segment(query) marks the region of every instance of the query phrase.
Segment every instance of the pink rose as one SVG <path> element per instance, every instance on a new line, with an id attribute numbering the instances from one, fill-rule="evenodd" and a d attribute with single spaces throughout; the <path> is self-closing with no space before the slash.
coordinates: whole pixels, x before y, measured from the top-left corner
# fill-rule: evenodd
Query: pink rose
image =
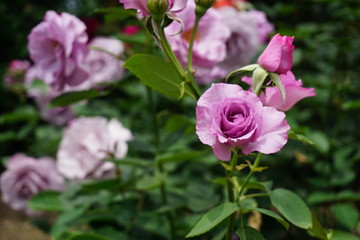
<path id="1" fill-rule="evenodd" d="M 132 133 L 122 125 L 118 120 L 114 119 L 108 120 L 102 117 L 83 117 L 72 120 L 67 128 L 65 129 L 63 138 L 60 144 L 57 155 L 57 166 L 60 173 L 69 179 L 74 180 L 78 180 L 109 177 L 114 175 L 116 166 L 112 163 L 103 161 L 103 160 L 112 156 L 120 159 L 125 157 L 128 147 L 126 142 L 132 139 Z"/>
<path id="2" fill-rule="evenodd" d="M 280 34 L 276 34 L 271 40 L 266 48 L 263 53 L 259 56 L 258 60 L 258 64 L 270 72 L 275 72 L 281 74 L 285 74 L 291 69 L 293 61 L 292 56 L 294 50 L 294 46 L 292 44 L 294 37 L 290 37 L 286 36 L 281 37 Z"/>
<path id="3" fill-rule="evenodd" d="M 55 161 L 49 157 L 44 157 L 37 159 L 21 154 L 17 154 L 9 158 L 7 170 L 1 175 L 0 182 L 1 189 L 4 202 L 10 205 L 15 210 L 24 210 L 29 214 L 33 214 L 34 212 L 28 208 L 27 202 L 31 197 L 44 190 L 51 190 L 62 191 L 64 187 L 64 182 L 62 178 L 56 170 Z"/>
<path id="4" fill-rule="evenodd" d="M 195 70 L 195 79 L 200 84 L 206 84 L 211 82 L 223 71 L 217 65 L 225 59 L 227 51 L 227 47 L 226 43 L 230 36 L 231 32 L 227 25 L 222 21 L 220 13 L 214 9 L 209 9 L 201 19 L 199 25 L 193 48 L 193 66 Z M 189 0 L 186 7 L 178 16 L 183 23 L 184 28 L 182 34 L 177 34 L 181 28 L 181 24 L 174 20 L 165 30 L 167 37 L 172 49 L 182 64 L 186 67 L 190 36 L 195 22 L 195 5 L 194 0 Z"/>
<path id="5" fill-rule="evenodd" d="M 45 16 L 44 21 L 37 25 L 31 32 L 28 37 L 28 48 L 31 58 L 37 66 L 43 69 L 41 79 L 48 83 L 52 87 L 57 90 L 63 90 L 65 86 L 76 86 L 83 82 L 88 76 L 87 72 L 80 67 L 88 52 L 87 45 L 88 37 L 86 33 L 86 28 L 84 23 L 74 16 L 67 13 L 63 13 L 59 15 L 53 11 L 48 11 Z"/>
<path id="6" fill-rule="evenodd" d="M 124 4 L 124 8 L 127 9 L 137 9 L 139 14 L 142 16 L 149 16 L 151 15 L 149 10 L 148 9 L 147 4 L 147 0 L 119 0 L 120 3 Z M 167 11 L 169 12 L 173 12 L 174 13 L 182 11 L 186 6 L 187 0 L 168 0 L 168 7 Z"/>
<path id="7" fill-rule="evenodd" d="M 285 101 L 283 101 L 281 93 L 278 87 L 266 87 L 265 92 L 266 93 L 262 92 L 259 97 L 262 102 L 265 106 L 271 106 L 275 108 L 280 111 L 287 111 L 292 108 L 295 104 L 304 98 L 314 96 L 316 95 L 314 88 L 306 88 L 302 87 L 302 80 L 296 80 L 294 74 L 290 71 L 288 71 L 287 74 L 281 74 L 280 77 L 282 83 L 284 87 L 286 92 L 286 96 Z M 252 78 L 247 77 L 243 77 L 242 80 L 247 83 L 251 86 L 252 84 Z"/>
<path id="8" fill-rule="evenodd" d="M 122 55 L 124 51 L 124 44 L 120 41 L 116 39 L 105 37 L 95 37 L 89 44 L 90 49 L 89 53 L 85 59 L 82 66 L 89 74 L 88 78 L 83 82 L 79 85 L 74 87 L 68 87 L 64 90 L 69 91 L 73 91 L 86 90 L 97 87 L 102 84 L 115 81 L 120 79 L 124 72 L 124 68 L 122 67 L 123 61 L 117 58 L 117 57 Z"/>
<path id="9" fill-rule="evenodd" d="M 231 148 L 240 148 L 244 154 L 248 154 L 254 151 L 269 154 L 277 152 L 286 144 L 288 137 L 288 131 L 290 128 L 285 119 L 285 114 L 272 107 L 265 107 L 254 93 L 244 90 L 238 85 L 218 83 L 220 84 L 214 84 L 202 95 L 198 101 L 196 109 L 196 132 L 201 142 L 211 146 L 216 157 L 221 160 L 226 161 L 230 160 L 231 152 Z"/>
<path id="10" fill-rule="evenodd" d="M 5 83 L 8 87 L 12 87 L 14 85 L 19 84 L 23 84 L 24 82 L 26 72 L 30 67 L 30 62 L 26 60 L 15 60 L 11 61 L 9 66 L 4 76 L 4 79 Z"/>

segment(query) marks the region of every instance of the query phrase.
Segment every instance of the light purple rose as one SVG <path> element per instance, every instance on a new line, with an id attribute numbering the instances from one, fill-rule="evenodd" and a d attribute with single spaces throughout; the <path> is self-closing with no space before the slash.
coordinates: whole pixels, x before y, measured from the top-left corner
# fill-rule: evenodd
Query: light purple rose
<path id="1" fill-rule="evenodd" d="M 196 132 L 201 142 L 212 147 L 214 155 L 219 159 L 225 161 L 230 160 L 231 152 L 231 148 L 240 148 L 243 153 L 247 155 L 252 152 L 257 151 L 266 154 L 276 153 L 286 144 L 288 137 L 288 131 L 290 128 L 285 119 L 285 114 L 272 107 L 263 106 L 259 98 L 254 93 L 244 90 L 238 85 L 218 83 L 220 84 L 214 84 L 202 95 L 198 101 L 196 109 Z"/>
<path id="2" fill-rule="evenodd" d="M 116 167 L 114 163 L 103 161 L 103 160 L 112 156 L 120 159 L 126 156 L 128 147 L 126 143 L 132 139 L 132 133 L 122 125 L 118 120 L 114 119 L 108 120 L 102 117 L 90 117 L 92 118 L 81 117 L 71 121 L 68 127 L 65 129 L 63 138 L 60 144 L 57 155 L 57 165 L 59 172 L 67 178 L 73 180 L 80 180 L 98 178 L 110 177 L 114 176 Z"/>
<path id="3" fill-rule="evenodd" d="M 34 212 L 28 208 L 27 201 L 32 197 L 38 193 L 45 190 L 49 190 L 62 191 L 64 188 L 64 182 L 62 178 L 58 173 L 56 169 L 55 161 L 49 157 L 44 157 L 37 159 L 21 154 L 17 154 L 9 158 L 7 169 L 1 176 L 0 182 L 1 186 L 2 195 L 4 202 L 8 204 L 15 210 L 23 210 L 32 215 Z"/>
<path id="4" fill-rule="evenodd" d="M 58 14 L 53 11 L 48 11 L 45 16 L 44 21 L 37 25 L 31 32 L 28 37 L 28 48 L 31 58 L 37 66 L 43 69 L 41 79 L 48 83 L 52 87 L 57 90 L 63 90 L 65 86 L 75 86 L 80 84 L 87 78 L 88 74 L 81 66 L 81 64 L 85 58 L 88 52 L 87 44 L 88 38 L 85 25 L 83 22 L 74 16 L 67 13 Z"/>
<path id="5" fill-rule="evenodd" d="M 224 78 L 231 72 L 251 62 L 262 43 L 264 36 L 269 34 L 272 29 L 263 27 L 259 29 L 260 25 L 269 26 L 273 26 L 267 22 L 265 16 L 262 12 L 253 10 L 251 11 L 241 11 L 229 6 L 222 7 L 217 11 L 221 14 L 223 23 L 231 30 L 231 35 L 226 42 L 226 57 L 218 66 L 223 70 L 219 77 Z M 266 22 L 260 22 L 264 20 Z"/>
<path id="6" fill-rule="evenodd" d="M 226 43 L 230 35 L 230 29 L 222 22 L 220 14 L 214 9 L 209 9 L 201 19 L 199 25 L 196 38 L 195 38 L 193 50 L 193 64 L 195 71 L 195 78 L 199 84 L 205 84 L 213 81 L 214 77 L 218 76 L 220 70 L 216 65 L 224 60 L 226 56 Z M 177 34 L 181 28 L 181 24 L 175 21 L 170 24 L 165 30 L 167 37 L 172 49 L 184 67 L 187 63 L 187 56 L 190 37 L 195 21 L 195 5 L 194 0 L 189 0 L 185 9 L 177 15 L 182 21 L 184 25 L 183 33 Z"/>
<path id="7" fill-rule="evenodd" d="M 49 108 L 49 104 L 55 97 L 59 96 L 62 92 L 51 89 L 46 83 L 42 83 L 44 88 L 35 88 L 33 85 L 35 80 L 41 81 L 40 78 L 45 74 L 43 69 L 36 65 L 33 65 L 27 72 L 25 78 L 25 85 L 27 89 L 27 93 L 30 98 L 33 98 L 37 105 L 40 112 L 40 115 L 42 119 L 56 126 L 62 126 L 75 117 L 75 115 L 70 107 L 66 106 L 67 107 L 61 107 Z"/>
<path id="8" fill-rule="evenodd" d="M 286 94 L 285 102 L 283 101 L 281 93 L 278 87 L 274 86 L 275 87 L 266 87 L 265 92 L 266 93 L 262 92 L 259 97 L 262 102 L 265 106 L 271 106 L 275 108 L 280 111 L 287 111 L 292 108 L 295 104 L 304 98 L 314 96 L 316 95 L 314 88 L 306 88 L 302 87 L 302 80 L 296 80 L 294 74 L 290 71 L 288 71 L 287 74 L 280 74 L 280 78 L 285 90 Z M 251 86 L 252 84 L 252 78 L 248 77 L 243 77 L 242 80 L 247 83 Z"/>
<path id="9" fill-rule="evenodd" d="M 87 90 L 89 89 L 98 87 L 102 83 L 112 82 L 120 79 L 124 72 L 124 68 L 122 67 L 123 61 L 116 57 L 123 55 L 124 49 L 124 44 L 118 40 L 112 38 L 102 37 L 95 37 L 89 44 L 90 51 L 83 63 L 83 67 L 89 74 L 88 78 L 84 82 L 77 86 L 73 87 L 69 87 L 65 88 L 65 91 Z"/>
<path id="10" fill-rule="evenodd" d="M 124 4 L 124 8 L 127 9 L 136 9 L 141 16 L 150 16 L 151 14 L 147 6 L 147 0 L 119 0 L 120 3 Z M 167 12 L 176 13 L 182 11 L 186 6 L 187 0 L 168 0 L 168 7 Z"/>
<path id="11" fill-rule="evenodd" d="M 292 67 L 293 61 L 292 54 L 293 56 L 294 47 L 292 43 L 295 37 L 281 36 L 277 33 L 271 40 L 266 48 L 263 53 L 259 56 L 258 60 L 258 64 L 270 72 L 274 72 L 280 74 L 286 74 Z"/>
<path id="12" fill-rule="evenodd" d="M 256 24 L 257 31 L 258 37 L 261 43 L 265 43 L 267 40 L 270 33 L 274 31 L 274 26 L 269 22 L 268 21 L 265 13 L 261 11 L 257 10 L 251 10 L 247 12 L 252 16 L 252 17 Z"/>
<path id="13" fill-rule="evenodd" d="M 12 61 L 11 61 L 9 66 L 4 76 L 4 81 L 7 86 L 10 87 L 17 84 L 23 84 L 24 82 L 26 71 L 29 69 L 31 65 L 29 61 L 25 60 L 14 60 Z"/>

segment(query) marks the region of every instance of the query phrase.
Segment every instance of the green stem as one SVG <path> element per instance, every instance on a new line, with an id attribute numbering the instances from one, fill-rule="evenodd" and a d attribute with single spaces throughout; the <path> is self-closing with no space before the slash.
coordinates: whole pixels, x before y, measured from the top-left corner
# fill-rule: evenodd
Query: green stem
<path id="1" fill-rule="evenodd" d="M 157 23 L 158 32 L 160 39 L 159 41 L 162 48 L 166 55 L 177 71 L 182 79 L 184 80 L 189 87 L 193 93 L 196 99 L 200 99 L 201 93 L 194 79 L 192 74 L 186 74 L 183 68 L 172 50 L 170 45 L 167 39 L 163 29 L 160 24 Z"/>
<path id="2" fill-rule="evenodd" d="M 253 165 L 250 169 L 250 171 L 247 177 L 246 178 L 246 179 L 239 192 L 238 198 L 240 198 L 243 194 L 245 190 L 247 185 L 255 171 L 255 170 L 258 166 L 260 162 L 262 155 L 263 154 L 259 153 L 258 154 Z"/>
<path id="3" fill-rule="evenodd" d="M 253 194 L 249 194 L 241 197 L 238 199 L 241 201 L 248 198 L 263 197 L 269 196 L 269 194 L 267 193 L 257 193 Z"/>
<path id="4" fill-rule="evenodd" d="M 231 171 L 226 171 L 227 186 L 228 200 L 230 202 L 234 202 L 235 200 L 233 188 L 232 184 L 230 180 L 230 179 L 234 173 L 234 172 L 236 168 L 238 157 L 237 151 L 235 152 L 234 150 L 233 154 L 233 158 L 231 160 Z M 229 218 L 227 231 L 226 235 L 225 240 L 230 240 L 232 239 L 232 235 L 234 231 L 235 221 L 236 216 L 236 212 L 232 214 L 231 214 Z"/>
<path id="5" fill-rule="evenodd" d="M 195 21 L 192 31 L 189 43 L 188 53 L 188 57 L 187 70 L 192 72 L 193 71 L 192 66 L 192 62 L 193 58 L 192 56 L 194 43 L 200 20 L 200 18 L 197 14 Z"/>

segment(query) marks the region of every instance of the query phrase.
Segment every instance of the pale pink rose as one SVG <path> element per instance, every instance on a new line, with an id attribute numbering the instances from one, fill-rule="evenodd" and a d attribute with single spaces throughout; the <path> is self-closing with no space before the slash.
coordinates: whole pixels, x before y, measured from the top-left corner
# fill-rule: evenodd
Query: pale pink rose
<path id="1" fill-rule="evenodd" d="M 67 178 L 73 180 L 78 180 L 109 177 L 114 176 L 116 168 L 114 163 L 103 161 L 103 160 L 112 156 L 120 159 L 126 156 L 128 147 L 126 143 L 132 139 L 132 133 L 122 125 L 118 120 L 114 119 L 108 120 L 102 117 L 81 117 L 71 121 L 68 127 L 65 129 L 63 138 L 60 144 L 57 155 L 57 165 L 59 172 Z"/>
<path id="2" fill-rule="evenodd" d="M 263 106 L 259 98 L 254 93 L 244 90 L 238 85 L 218 83 L 220 84 L 214 84 L 202 95 L 198 101 L 196 109 L 196 132 L 201 142 L 212 147 L 214 155 L 219 159 L 225 161 L 230 160 L 231 152 L 231 148 L 239 148 L 246 155 L 252 152 L 257 151 L 266 154 L 276 153 L 286 144 L 288 137 L 288 132 L 290 128 L 285 119 L 285 114 L 272 107 Z"/>
<path id="3" fill-rule="evenodd" d="M 199 25 L 193 48 L 193 66 L 195 70 L 195 78 L 199 84 L 204 84 L 212 82 L 218 75 L 221 70 L 217 65 L 225 59 L 226 55 L 226 43 L 230 35 L 230 29 L 222 22 L 220 13 L 213 9 L 209 9 L 201 19 Z M 195 5 L 194 0 L 189 0 L 185 9 L 177 15 L 182 20 L 184 27 L 182 34 L 177 34 L 181 28 L 181 24 L 175 21 L 172 22 L 165 30 L 167 37 L 172 49 L 184 67 L 187 63 L 187 59 L 190 36 L 195 22 Z"/>
<path id="4" fill-rule="evenodd" d="M 8 204 L 15 210 L 23 210 L 29 214 L 34 214 L 35 212 L 29 209 L 27 201 L 35 195 L 44 190 L 49 190 L 62 191 L 64 188 L 64 182 L 62 178 L 59 174 L 56 169 L 55 161 L 49 157 L 44 157 L 37 159 L 21 154 L 16 154 L 9 158 L 7 169 L 1 176 L 0 183 L 2 195 L 4 202 Z"/>
<path id="5" fill-rule="evenodd" d="M 45 74 L 42 68 L 34 64 L 27 72 L 25 78 L 25 85 L 27 89 L 27 95 L 31 98 L 33 98 L 37 105 L 40 112 L 40 115 L 43 120 L 48 122 L 56 126 L 62 126 L 68 123 L 67 122 L 75 117 L 75 115 L 70 107 L 66 106 L 67 107 L 61 107 L 49 108 L 49 103 L 56 97 L 63 93 L 61 91 L 57 91 L 51 88 L 45 83 L 43 83 L 44 88 L 35 88 L 33 85 L 35 80 L 41 81 L 41 77 Z"/>
<path id="6" fill-rule="evenodd" d="M 10 87 L 17 84 L 23 84 L 24 82 L 26 71 L 29 69 L 31 65 L 29 61 L 25 60 L 14 60 L 12 61 L 11 61 L 9 66 L 4 76 L 4 81 L 7 86 Z"/>
<path id="7" fill-rule="evenodd" d="M 124 72 L 124 68 L 122 67 L 123 61 L 118 58 L 123 54 L 124 50 L 124 44 L 118 40 L 112 38 L 104 37 L 95 37 L 89 44 L 90 50 L 82 65 L 83 69 L 90 74 L 89 75 L 88 78 L 78 86 L 70 87 L 66 87 L 64 91 L 72 91 L 87 90 L 93 88 L 95 88 L 104 83 L 112 82 L 120 79 Z"/>
<path id="8" fill-rule="evenodd" d="M 266 48 L 263 53 L 259 56 L 258 60 L 258 64 L 270 72 L 274 72 L 280 74 L 285 74 L 292 68 L 294 47 L 292 44 L 294 37 L 280 36 L 280 34 L 276 34 L 271 40 Z"/>
<path id="9" fill-rule="evenodd" d="M 141 16 L 150 16 L 151 14 L 147 6 L 147 0 L 119 0 L 120 3 L 124 4 L 124 8 L 127 9 L 136 9 Z M 176 13 L 182 11 L 185 7 L 186 6 L 187 0 L 168 0 L 168 7 L 167 12 Z"/>
<path id="10" fill-rule="evenodd" d="M 274 26 L 268 21 L 265 13 L 261 11 L 257 10 L 251 10 L 247 12 L 252 16 L 254 23 L 255 21 L 258 37 L 261 43 L 265 43 L 267 40 L 270 33 L 274 31 Z"/>
<path id="11" fill-rule="evenodd" d="M 227 39 L 226 44 L 226 56 L 224 60 L 218 65 L 223 71 L 220 77 L 223 78 L 227 76 L 231 72 L 251 62 L 261 45 L 261 42 L 258 33 L 258 26 L 251 11 L 239 11 L 232 7 L 223 7 L 217 10 L 221 15 L 223 23 L 229 28 L 231 32 L 231 36 Z"/>
<path id="12" fill-rule="evenodd" d="M 63 90 L 65 86 L 75 86 L 80 84 L 87 78 L 88 74 L 85 70 L 80 67 L 88 52 L 87 44 L 88 37 L 86 33 L 86 28 L 84 23 L 74 16 L 67 13 L 58 14 L 53 11 L 48 11 L 45 16 L 44 21 L 37 25 L 31 32 L 28 37 L 28 48 L 31 58 L 38 67 L 42 69 L 43 76 L 40 77 L 57 91 Z"/>
<path id="13" fill-rule="evenodd" d="M 275 87 L 266 87 L 265 92 L 260 93 L 260 99 L 265 106 L 271 106 L 275 108 L 280 111 L 287 111 L 292 108 L 295 104 L 304 98 L 314 96 L 316 96 L 315 89 L 313 88 L 306 88 L 302 87 L 302 80 L 296 80 L 294 74 L 290 71 L 288 71 L 287 74 L 280 74 L 280 78 L 286 92 L 286 96 L 285 101 L 283 101 L 281 93 L 278 87 L 274 86 Z M 243 77 L 242 80 L 252 86 L 252 78 L 248 77 Z"/>

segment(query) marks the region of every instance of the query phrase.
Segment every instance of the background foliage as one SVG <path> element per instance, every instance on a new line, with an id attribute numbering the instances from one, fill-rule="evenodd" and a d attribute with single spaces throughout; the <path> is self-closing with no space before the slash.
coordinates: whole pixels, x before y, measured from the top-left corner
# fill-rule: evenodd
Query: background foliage
<path id="1" fill-rule="evenodd" d="M 359 188 L 360 152 L 360 113 L 360 86 L 358 66 L 360 59 L 360 3 L 356 1 L 326 0 L 290 1 L 270 0 L 264 1 L 252 0 L 256 8 L 265 11 L 278 32 L 295 37 L 295 75 L 301 76 L 305 86 L 315 87 L 318 96 L 302 101 L 286 115 L 291 127 L 315 142 L 314 147 L 293 140 L 278 154 L 264 158 L 263 164 L 270 168 L 258 175 L 260 181 L 273 180 L 273 186 L 290 189 L 298 193 L 310 206 L 324 226 L 359 236 L 360 230 L 358 205 L 360 198 Z M 223 194 L 221 184 L 214 188 L 213 180 L 223 176 L 223 171 L 207 148 L 201 145 L 194 134 L 194 102 L 189 98 L 179 103 L 151 92 L 131 75 L 111 87 L 111 94 L 96 99 L 76 108 L 78 115 L 117 117 L 133 131 L 136 140 L 130 144 L 130 159 L 121 163 L 124 182 L 116 183 L 110 181 L 87 183 L 68 190 L 58 208 L 65 211 L 52 230 L 54 234 L 62 234 L 70 226 L 81 226 L 87 222 L 95 232 L 111 239 L 162 239 L 169 237 L 165 220 L 170 208 L 175 210 L 182 218 L 178 220 L 179 235 L 185 235 L 203 211 L 215 206 Z M 0 29 L 2 52 L 0 59 L 0 73 L 4 73 L 6 67 L 10 60 L 27 58 L 26 46 L 28 33 L 42 18 L 46 10 L 51 9 L 73 13 L 80 17 L 94 16 L 107 25 L 97 30 L 102 34 L 112 33 L 126 24 L 117 13 L 105 11 L 94 12 L 94 8 L 118 6 L 118 1 L 72 0 L 40 1 L 13 0 L 6 3 L 0 3 L 0 19 L 3 24 Z M 0 104 L 0 155 L 6 163 L 6 157 L 18 152 L 24 152 L 35 157 L 56 155 L 57 145 L 61 138 L 61 129 L 48 125 L 41 120 L 33 102 L 19 93 L 7 91 L 2 83 L 0 91 L 3 100 Z M 305 231 L 294 228 L 287 231 L 275 221 L 264 216 L 262 229 L 267 239 L 312 239 Z M 153 172 L 148 169 L 166 169 L 169 192 L 168 206 L 154 210 L 161 193 L 159 189 L 164 178 L 163 172 Z M 145 33 L 141 33 L 144 38 L 130 39 L 136 49 L 145 52 L 150 48 Z M 156 121 L 148 110 L 148 102 L 153 102 Z M 153 124 L 159 124 L 161 131 L 153 133 Z M 130 166 L 134 164 L 140 166 L 135 172 Z M 70 200 L 79 195 L 76 203 Z M 160 168 L 148 168 L 150 164 Z M 270 205 L 265 199 L 262 205 Z"/>

